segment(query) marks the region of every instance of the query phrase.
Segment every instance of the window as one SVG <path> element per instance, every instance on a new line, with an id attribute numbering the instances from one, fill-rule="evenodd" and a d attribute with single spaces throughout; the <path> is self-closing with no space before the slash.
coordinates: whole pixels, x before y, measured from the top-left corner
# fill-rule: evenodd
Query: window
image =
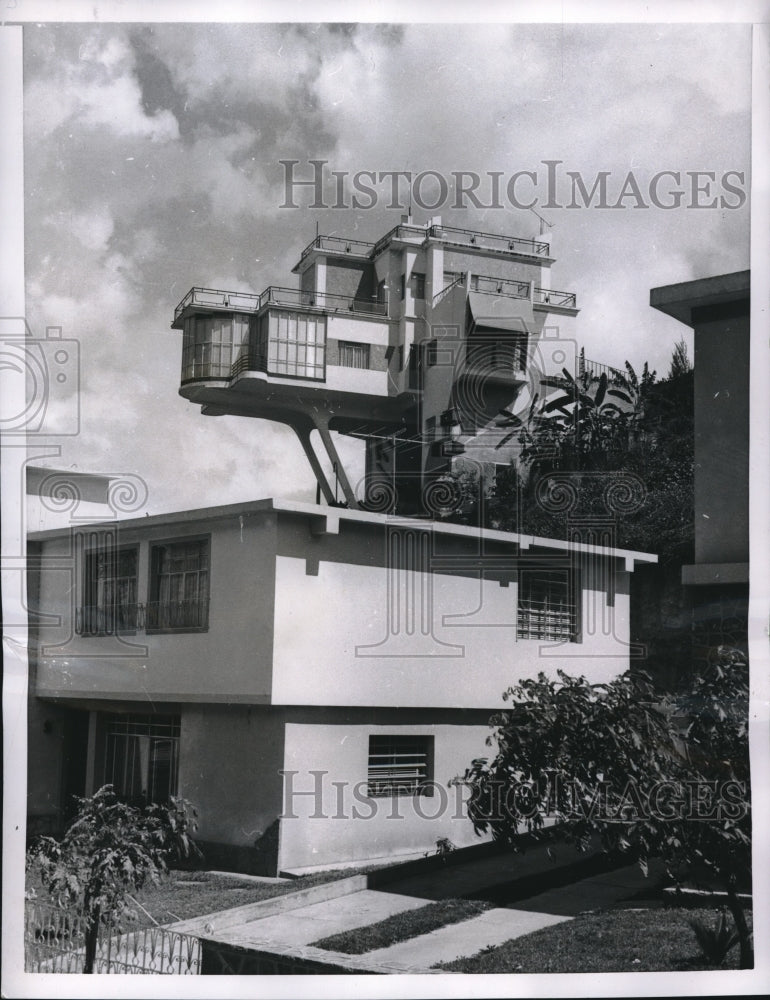
<path id="1" fill-rule="evenodd" d="M 150 601 L 147 606 L 146 631 L 202 630 L 208 627 L 209 581 L 209 539 L 192 540 L 183 540 L 155 545 L 151 549 Z"/>
<path id="2" fill-rule="evenodd" d="M 475 334 L 468 339 L 467 352 L 467 362 L 469 366 L 504 373 L 517 373 L 526 371 L 527 363 L 527 335 L 513 334 L 505 337 Z"/>
<path id="3" fill-rule="evenodd" d="M 403 300 L 405 297 L 405 285 L 406 281 L 405 274 L 402 273 L 400 276 L 400 298 Z"/>
<path id="4" fill-rule="evenodd" d="M 527 639 L 577 641 L 578 633 L 577 605 L 575 598 L 576 587 L 571 585 L 570 573 L 566 570 L 556 571 L 528 570 L 520 573 L 517 624 L 517 637 Z"/>
<path id="5" fill-rule="evenodd" d="M 185 320 L 183 339 L 182 380 L 206 378 L 226 379 L 230 377 L 233 362 L 240 352 L 243 344 L 248 342 L 249 330 L 249 316 L 241 314 L 198 316 L 189 317 Z"/>
<path id="6" fill-rule="evenodd" d="M 412 271 L 412 281 L 413 297 L 416 299 L 425 299 L 425 274 L 423 273 Z"/>
<path id="7" fill-rule="evenodd" d="M 368 369 L 370 366 L 370 345 L 368 344 L 341 341 L 339 344 L 339 351 L 340 365 L 344 367 L 362 369 Z"/>
<path id="8" fill-rule="evenodd" d="M 368 780 L 368 795 L 372 797 L 432 795 L 433 753 L 433 736 L 371 735 L 369 739 Z"/>
<path id="9" fill-rule="evenodd" d="M 104 717 L 105 733 L 105 782 L 113 785 L 116 793 L 120 798 L 137 803 L 165 803 L 172 796 L 177 794 L 180 725 L 180 716 L 146 715 L 111 715 Z"/>
<path id="10" fill-rule="evenodd" d="M 310 379 L 323 380 L 325 371 L 326 316 L 289 312 L 270 313 L 267 362 L 267 372 L 271 374 Z"/>
<path id="11" fill-rule="evenodd" d="M 136 547 L 123 549 L 112 548 L 106 540 L 98 550 L 87 552 L 85 556 L 83 591 L 83 602 L 76 620 L 76 631 L 82 635 L 111 635 L 135 631 L 137 626 L 137 573 L 138 551 Z"/>

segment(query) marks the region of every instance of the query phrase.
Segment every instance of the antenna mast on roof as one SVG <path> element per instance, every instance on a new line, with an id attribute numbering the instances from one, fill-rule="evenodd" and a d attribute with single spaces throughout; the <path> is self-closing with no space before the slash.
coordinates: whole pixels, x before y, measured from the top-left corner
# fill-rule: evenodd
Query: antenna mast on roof
<path id="1" fill-rule="evenodd" d="M 552 228 L 553 224 L 549 222 L 533 208 L 530 207 L 529 210 L 540 220 L 540 224 L 539 233 L 541 236 L 546 233 L 545 226 Z"/>

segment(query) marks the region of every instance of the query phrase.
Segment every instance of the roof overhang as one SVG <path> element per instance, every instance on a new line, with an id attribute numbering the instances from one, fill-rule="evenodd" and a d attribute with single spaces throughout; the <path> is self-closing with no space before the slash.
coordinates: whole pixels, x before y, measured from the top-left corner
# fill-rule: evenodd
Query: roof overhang
<path id="1" fill-rule="evenodd" d="M 746 270 L 650 289 L 650 306 L 672 317 L 689 326 L 694 326 L 693 315 L 696 310 L 706 309 L 749 301 L 750 295 L 750 271 Z"/>
<path id="2" fill-rule="evenodd" d="M 268 498 L 262 500 L 120 520 L 120 525 L 124 529 L 228 519 L 270 512 L 307 518 L 312 534 L 338 534 L 342 523 L 347 522 L 379 528 L 406 528 L 472 540 L 477 544 L 479 540 L 515 546 L 521 551 L 533 549 L 549 549 L 571 554 L 578 553 L 622 560 L 627 571 L 633 571 L 635 564 L 653 564 L 658 562 L 658 555 L 619 548 L 498 530 L 477 528 L 427 519 L 419 519 L 339 507 L 328 507 L 305 502 Z M 29 537 L 33 542 L 70 535 L 72 529 L 68 527 L 31 533 Z M 106 521 L 103 526 L 114 528 L 115 521 Z M 98 527 L 98 522 L 87 527 Z"/>
<path id="3" fill-rule="evenodd" d="M 529 334 L 534 328 L 533 306 L 529 298 L 517 298 L 480 292 L 468 292 L 468 302 L 474 330 L 487 331 L 507 331 Z"/>

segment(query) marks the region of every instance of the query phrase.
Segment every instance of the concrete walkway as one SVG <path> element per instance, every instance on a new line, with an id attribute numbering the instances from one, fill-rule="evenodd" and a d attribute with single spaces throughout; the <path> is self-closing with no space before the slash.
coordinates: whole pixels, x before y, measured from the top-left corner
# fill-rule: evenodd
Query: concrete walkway
<path id="1" fill-rule="evenodd" d="M 351 961 L 338 953 L 319 950 L 313 943 L 332 935 L 369 926 L 393 915 L 429 905 L 432 899 L 471 896 L 492 899 L 499 905 L 472 918 L 359 956 L 359 960 L 390 972 L 411 971 L 426 972 L 438 964 L 473 955 L 485 949 L 568 920 L 585 911 L 621 906 L 656 883 L 654 875 L 646 880 L 635 864 L 609 871 L 584 869 L 585 875 L 566 884 L 552 885 L 544 891 L 507 901 L 507 868 L 498 864 L 499 883 L 487 893 L 485 888 L 492 880 L 492 859 L 485 858 L 477 867 L 475 886 L 473 882 L 473 864 L 450 865 L 416 877 L 413 891 L 408 877 L 377 889 L 367 889 L 365 875 L 283 896 L 200 918 L 175 928 L 195 935 L 201 922 L 204 930 L 226 944 L 257 951 L 286 950 L 311 954 L 315 962 Z M 547 871 L 529 873 L 519 887 L 535 887 L 549 884 Z"/>
<path id="2" fill-rule="evenodd" d="M 494 946 L 552 925 L 571 919 L 565 916 L 495 908 L 462 922 L 440 928 L 427 934 L 365 953 L 365 957 L 378 964 L 396 963 L 410 965 L 432 966 L 459 958 L 471 956 L 490 946 Z"/>
<path id="3" fill-rule="evenodd" d="M 241 946 L 269 943 L 298 946 L 306 945 L 328 936 L 366 926 L 380 921 L 394 914 L 427 905 L 424 899 L 390 893 L 384 893 L 373 890 L 363 890 L 351 894 L 315 903 L 283 913 L 254 920 L 229 928 L 227 938 L 230 943 Z"/>

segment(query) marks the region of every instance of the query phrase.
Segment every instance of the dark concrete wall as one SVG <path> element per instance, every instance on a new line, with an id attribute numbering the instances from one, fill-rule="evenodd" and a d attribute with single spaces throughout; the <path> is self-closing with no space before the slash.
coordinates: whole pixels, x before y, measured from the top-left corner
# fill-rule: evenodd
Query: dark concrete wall
<path id="1" fill-rule="evenodd" d="M 346 296 L 371 301 L 376 291 L 374 283 L 374 269 L 373 264 L 366 262 L 341 261 L 329 259 L 327 263 L 326 284 L 326 293 Z"/>
<path id="2" fill-rule="evenodd" d="M 699 310 L 694 310 L 695 396 L 695 563 L 748 562 L 749 420 L 749 315 L 724 315 L 712 309 L 698 316 Z"/>
<path id="3" fill-rule="evenodd" d="M 267 875 L 277 875 L 278 839 L 278 818 L 281 811 L 283 787 L 279 771 L 284 765 L 284 720 L 280 713 L 257 707 L 207 705 L 183 709 L 181 726 L 179 792 L 194 805 L 199 815 L 198 837 L 204 849 L 206 866 Z"/>

